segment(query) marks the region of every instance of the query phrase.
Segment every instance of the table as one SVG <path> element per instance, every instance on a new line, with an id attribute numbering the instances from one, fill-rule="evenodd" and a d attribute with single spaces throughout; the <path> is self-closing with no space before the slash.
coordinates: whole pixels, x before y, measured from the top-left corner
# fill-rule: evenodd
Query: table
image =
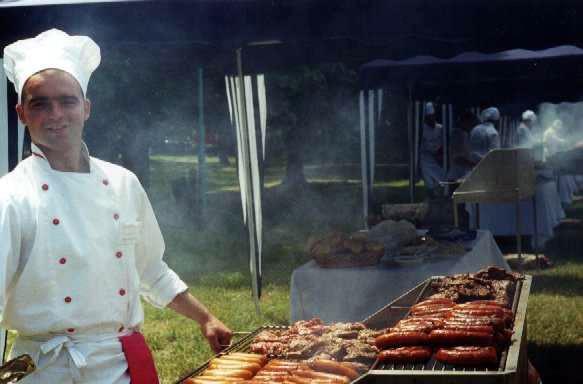
<path id="1" fill-rule="evenodd" d="M 480 230 L 474 240 L 467 243 L 469 250 L 465 255 L 448 257 L 410 266 L 394 266 L 382 263 L 376 266 L 355 268 L 320 268 L 313 260 L 294 270 L 291 279 L 291 321 L 319 317 L 325 322 L 352 321 L 360 321 L 431 276 L 473 272 L 490 265 L 498 266 L 510 270 L 490 231 Z"/>

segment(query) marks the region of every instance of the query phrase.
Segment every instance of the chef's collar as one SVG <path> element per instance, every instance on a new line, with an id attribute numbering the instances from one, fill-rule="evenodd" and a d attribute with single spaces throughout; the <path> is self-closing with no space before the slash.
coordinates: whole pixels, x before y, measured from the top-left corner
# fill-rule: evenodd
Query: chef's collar
<path id="1" fill-rule="evenodd" d="M 33 157 L 42 160 L 46 163 L 46 165 L 50 167 L 50 165 L 46 156 L 42 150 L 33 142 L 31 142 L 31 152 Z M 87 145 L 84 141 L 83 142 L 82 140 L 81 145 L 82 156 L 86 157 L 87 160 L 89 164 L 90 169 L 89 172 L 91 171 L 90 162 L 90 156 Z"/>

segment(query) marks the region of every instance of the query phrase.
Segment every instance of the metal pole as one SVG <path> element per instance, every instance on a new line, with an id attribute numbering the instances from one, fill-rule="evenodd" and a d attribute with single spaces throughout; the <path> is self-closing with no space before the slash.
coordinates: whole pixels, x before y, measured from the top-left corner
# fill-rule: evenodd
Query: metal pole
<path id="1" fill-rule="evenodd" d="M 410 202 L 413 203 L 414 201 L 414 178 L 415 156 L 414 150 L 413 129 L 413 105 L 410 99 L 408 103 L 407 118 L 408 133 L 409 153 L 409 190 Z"/>
<path id="2" fill-rule="evenodd" d="M 207 174 L 206 155 L 205 150 L 206 142 L 205 138 L 204 109 L 204 71 L 203 67 L 198 67 L 197 71 L 198 83 L 198 134 L 199 132 L 198 138 L 199 144 L 197 149 L 198 167 L 197 179 L 199 210 L 199 223 L 205 222 L 204 221 L 206 210 Z"/>
<path id="3" fill-rule="evenodd" d="M 534 242 L 533 240 L 534 245 L 534 249 L 537 266 L 538 267 L 540 267 L 539 262 L 538 241 L 538 225 L 536 197 L 536 191 L 532 198 L 533 209 L 534 231 Z"/>

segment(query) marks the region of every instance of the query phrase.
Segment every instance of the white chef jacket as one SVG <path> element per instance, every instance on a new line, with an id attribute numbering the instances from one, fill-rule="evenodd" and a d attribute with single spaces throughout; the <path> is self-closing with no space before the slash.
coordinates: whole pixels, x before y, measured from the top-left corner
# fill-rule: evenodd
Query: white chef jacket
<path id="1" fill-rule="evenodd" d="M 420 166 L 423 179 L 427 188 L 432 189 L 438 186 L 439 181 L 445 180 L 444 170 L 435 158 L 443 144 L 443 130 L 442 125 L 436 123 L 434 127 L 432 127 L 427 124 L 423 124 L 423 129 L 420 156 Z"/>
<path id="2" fill-rule="evenodd" d="M 516 146 L 519 147 L 531 147 L 534 143 L 534 139 L 530 129 L 527 125 L 522 122 L 518 126 L 516 134 Z"/>
<path id="3" fill-rule="evenodd" d="M 147 195 L 135 175 L 122 167 L 90 157 L 90 173 L 64 172 L 53 170 L 38 147 L 32 144 L 33 155 L 23 161 L 11 172 L 0 179 L 0 303 L 1 323 L 4 328 L 17 330 L 19 334 L 11 356 L 28 352 L 39 365 L 39 375 L 30 375 L 24 383 L 46 383 L 47 377 L 54 383 L 123 383 L 130 382 L 125 371 L 127 367 L 118 336 L 139 328 L 144 318 L 140 295 L 157 307 L 164 307 L 178 294 L 187 290 L 187 285 L 163 262 L 164 242 Z"/>
<path id="4" fill-rule="evenodd" d="M 471 157 L 474 162 L 478 162 L 492 149 L 500 148 L 500 137 L 494 125 L 490 122 L 485 122 L 474 127 L 470 133 L 470 143 Z"/>

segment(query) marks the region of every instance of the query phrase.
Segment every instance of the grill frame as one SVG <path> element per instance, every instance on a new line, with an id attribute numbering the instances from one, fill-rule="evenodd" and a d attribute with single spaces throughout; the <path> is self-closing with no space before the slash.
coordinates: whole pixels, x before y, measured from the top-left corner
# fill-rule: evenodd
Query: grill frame
<path id="1" fill-rule="evenodd" d="M 526 382 L 528 361 L 526 351 L 527 336 L 526 313 L 532 280 L 532 276 L 526 275 L 523 280 L 519 280 L 515 287 L 512 309 L 515 314 L 511 344 L 502 354 L 500 364 L 497 370 L 471 368 L 471 370 L 442 366 L 443 370 L 425 369 L 420 364 L 414 365 L 420 369 L 379 369 L 379 362 L 375 362 L 369 371 L 352 382 L 352 384 L 415 384 L 419 383 L 428 384 L 461 384 L 470 382 L 474 384 L 520 384 Z M 429 290 L 432 281 L 443 276 L 433 276 L 419 284 L 362 321 L 369 328 L 380 329 L 392 326 L 409 314 L 411 306 L 430 294 Z M 254 337 L 264 330 L 285 330 L 290 326 L 263 326 L 256 329 L 217 355 L 208 360 L 202 365 L 190 372 L 183 375 L 175 384 L 180 384 L 189 377 L 200 375 L 206 369 L 213 358 L 233 352 L 246 352 Z"/>
<path id="2" fill-rule="evenodd" d="M 424 365 L 418 364 L 413 367 L 416 369 L 379 369 L 378 362 L 364 375 L 353 382 L 357 384 L 370 384 L 383 383 L 408 384 L 415 383 L 440 384 L 475 383 L 516 384 L 526 382 L 528 361 L 526 351 L 527 336 L 526 313 L 532 280 L 531 276 L 526 275 L 523 280 L 519 280 L 515 287 L 512 309 L 515 314 L 511 344 L 502 354 L 500 364 L 497 370 L 472 368 L 467 369 L 439 364 L 440 370 L 426 369 Z M 410 307 L 425 297 L 432 281 L 440 277 L 434 276 L 423 282 L 390 303 L 363 321 L 366 326 L 373 328 L 379 328 L 393 325 L 409 313 Z M 427 365 L 434 364 L 431 360 Z"/>

